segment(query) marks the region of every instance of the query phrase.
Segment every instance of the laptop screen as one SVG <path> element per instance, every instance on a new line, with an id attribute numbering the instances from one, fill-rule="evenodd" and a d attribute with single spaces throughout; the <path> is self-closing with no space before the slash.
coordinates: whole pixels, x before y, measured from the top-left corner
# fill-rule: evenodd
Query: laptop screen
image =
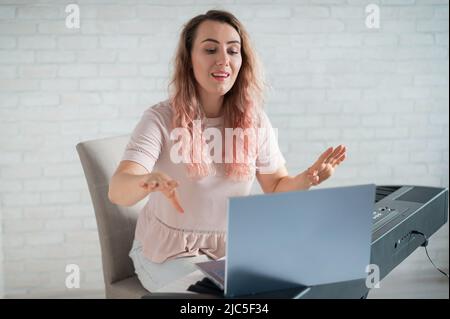
<path id="1" fill-rule="evenodd" d="M 298 285 L 308 286 L 366 278 L 366 268 L 370 261 L 372 226 L 372 216 L 375 199 L 375 184 L 321 189 L 230 198 L 228 208 L 228 222 L 226 262 L 225 292 L 226 296 L 234 296 L 294 287 Z"/>

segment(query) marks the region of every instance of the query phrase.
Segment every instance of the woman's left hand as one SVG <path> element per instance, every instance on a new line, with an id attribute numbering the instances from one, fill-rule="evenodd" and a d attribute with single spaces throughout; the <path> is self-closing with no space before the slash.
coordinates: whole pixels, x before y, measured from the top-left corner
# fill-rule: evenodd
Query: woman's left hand
<path id="1" fill-rule="evenodd" d="M 319 184 L 326 180 L 333 174 L 336 166 L 346 159 L 346 148 L 344 145 L 340 145 L 333 149 L 333 147 L 329 147 L 318 159 L 313 165 L 308 168 L 307 173 L 307 178 L 310 183 L 314 186 Z"/>

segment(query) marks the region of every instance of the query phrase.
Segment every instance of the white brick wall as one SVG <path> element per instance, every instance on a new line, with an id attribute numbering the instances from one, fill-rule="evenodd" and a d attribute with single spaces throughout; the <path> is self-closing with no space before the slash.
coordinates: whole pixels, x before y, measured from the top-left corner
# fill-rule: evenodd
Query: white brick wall
<path id="1" fill-rule="evenodd" d="M 348 145 L 348 160 L 323 187 L 370 182 L 381 184 L 422 184 L 448 187 L 448 115 L 449 111 L 448 0 L 283 0 L 228 0 L 80 1 L 81 30 L 70 30 L 65 27 L 65 6 L 71 1 L 26 1 L 0 0 L 0 188 L 1 198 L 0 261 L 0 296 L 3 282 L 6 294 L 64 291 L 65 264 L 78 263 L 82 272 L 81 288 L 102 288 L 102 280 L 99 246 L 93 211 L 80 164 L 75 152 L 76 143 L 83 140 L 130 133 L 143 111 L 149 106 L 165 98 L 171 62 L 181 26 L 191 17 L 214 7 L 231 10 L 246 25 L 265 65 L 268 81 L 271 86 L 266 107 L 274 125 L 279 129 L 280 143 L 292 174 L 306 168 L 326 146 L 341 143 Z M 365 5 L 378 2 L 381 9 L 381 29 L 368 29 L 365 25 Z M 433 246 L 438 256 L 435 261 L 448 270 L 448 231 L 438 246 Z"/>
<path id="2" fill-rule="evenodd" d="M 5 272 L 4 266 L 3 266 L 5 262 L 4 260 L 3 245 L 4 247 L 3 232 L 3 220 L 2 205 L 0 209 L 0 298 L 3 298 L 5 294 L 4 276 Z M 1 193 L 10 186 L 9 185 L 7 186 L 5 182 L 2 181 L 4 180 L 0 180 L 0 193 Z M 19 183 L 12 183 L 12 189 L 16 189 L 16 191 L 18 187 L 20 187 Z"/>

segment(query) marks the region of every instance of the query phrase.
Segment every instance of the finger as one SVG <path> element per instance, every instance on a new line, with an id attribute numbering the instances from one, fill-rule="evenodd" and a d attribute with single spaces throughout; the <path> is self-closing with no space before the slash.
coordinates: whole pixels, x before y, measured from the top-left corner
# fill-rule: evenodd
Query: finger
<path id="1" fill-rule="evenodd" d="M 326 161 L 326 163 L 330 163 L 331 162 L 338 157 L 344 152 L 345 152 L 345 147 L 343 145 L 339 145 L 329 157 Z"/>
<path id="2" fill-rule="evenodd" d="M 141 182 L 140 182 L 139 186 L 143 188 L 147 191 L 153 190 L 155 188 L 156 184 L 154 181 L 146 182 L 147 181 L 143 181 Z"/>
<path id="3" fill-rule="evenodd" d="M 344 145 L 341 150 L 335 155 L 334 154 L 333 158 L 335 161 L 342 157 L 342 154 L 343 156 L 346 152 L 346 148 Z"/>
<path id="4" fill-rule="evenodd" d="M 167 192 L 168 195 L 172 190 L 178 186 L 178 182 L 174 180 L 169 179 L 168 177 L 162 176 L 160 177 L 158 177 L 159 182 L 157 182 L 157 186 L 156 190 L 159 191 L 163 192 Z"/>
<path id="5" fill-rule="evenodd" d="M 148 188 L 152 190 L 153 190 L 158 187 L 159 187 L 159 186 L 158 182 L 154 181 L 150 181 L 148 184 Z"/>
<path id="6" fill-rule="evenodd" d="M 170 178 L 169 176 L 161 174 L 160 178 L 161 182 L 163 188 L 169 189 L 173 189 L 173 188 L 178 186 L 178 182 Z"/>
<path id="7" fill-rule="evenodd" d="M 324 153 L 322 153 L 318 159 L 312 166 L 315 167 L 325 162 L 325 161 L 333 151 L 333 147 L 329 147 Z"/>
<path id="8" fill-rule="evenodd" d="M 168 186 L 171 188 L 175 188 L 179 186 L 179 183 L 178 182 L 174 180 L 170 180 L 169 182 L 168 180 Z"/>
<path id="9" fill-rule="evenodd" d="M 309 167 L 307 171 L 307 175 L 311 177 L 318 175 L 318 170 L 314 169 L 313 167 Z"/>
<path id="10" fill-rule="evenodd" d="M 313 173 L 309 173 L 307 174 L 307 178 L 310 183 L 314 185 L 316 184 L 319 178 L 318 172 Z"/>
<path id="11" fill-rule="evenodd" d="M 335 148 L 333 152 L 332 151 L 326 159 L 325 158 L 325 163 L 329 163 L 338 153 L 342 151 L 343 146 L 341 145 L 339 145 L 339 146 Z"/>
<path id="12" fill-rule="evenodd" d="M 343 161 L 345 160 L 346 156 L 346 154 L 344 154 L 336 160 L 336 165 L 338 165 Z"/>
<path id="13" fill-rule="evenodd" d="M 162 184 L 162 190 L 163 192 L 167 192 L 167 194 L 171 194 L 175 189 L 178 185 L 179 184 L 175 181 L 171 181 L 173 180 L 169 181 L 164 181 Z"/>
<path id="14" fill-rule="evenodd" d="M 169 194 L 169 196 L 168 196 L 174 206 L 180 213 L 184 213 L 184 210 L 181 205 L 176 191 L 173 189 Z"/>
<path id="15" fill-rule="evenodd" d="M 168 181 L 166 179 L 162 178 L 160 178 L 160 187 L 163 189 L 168 189 Z"/>
<path id="16" fill-rule="evenodd" d="M 313 185 L 318 185 L 319 183 L 319 176 L 314 176 L 312 181 Z"/>
<path id="17" fill-rule="evenodd" d="M 338 165 L 345 159 L 346 155 L 345 153 L 343 154 L 337 158 L 335 158 L 329 163 L 333 166 L 331 167 L 336 167 L 334 166 Z"/>
<path id="18" fill-rule="evenodd" d="M 155 185 L 155 190 L 160 191 L 164 190 L 164 188 L 163 184 L 164 180 L 159 176 L 157 176 L 154 181 Z"/>

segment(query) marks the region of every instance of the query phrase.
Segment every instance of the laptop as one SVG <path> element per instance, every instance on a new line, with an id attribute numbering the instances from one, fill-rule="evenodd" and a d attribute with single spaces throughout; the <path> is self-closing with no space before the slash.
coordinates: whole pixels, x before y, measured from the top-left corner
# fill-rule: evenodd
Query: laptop
<path id="1" fill-rule="evenodd" d="M 370 263 L 372 228 L 372 216 L 374 209 L 376 185 L 372 184 L 362 185 L 246 196 L 228 198 L 228 218 L 226 258 L 222 260 L 204 262 L 195 264 L 203 273 L 223 290 L 225 297 L 235 297 L 287 290 L 298 289 L 299 296 L 311 286 L 367 278 L 366 268 Z"/>

